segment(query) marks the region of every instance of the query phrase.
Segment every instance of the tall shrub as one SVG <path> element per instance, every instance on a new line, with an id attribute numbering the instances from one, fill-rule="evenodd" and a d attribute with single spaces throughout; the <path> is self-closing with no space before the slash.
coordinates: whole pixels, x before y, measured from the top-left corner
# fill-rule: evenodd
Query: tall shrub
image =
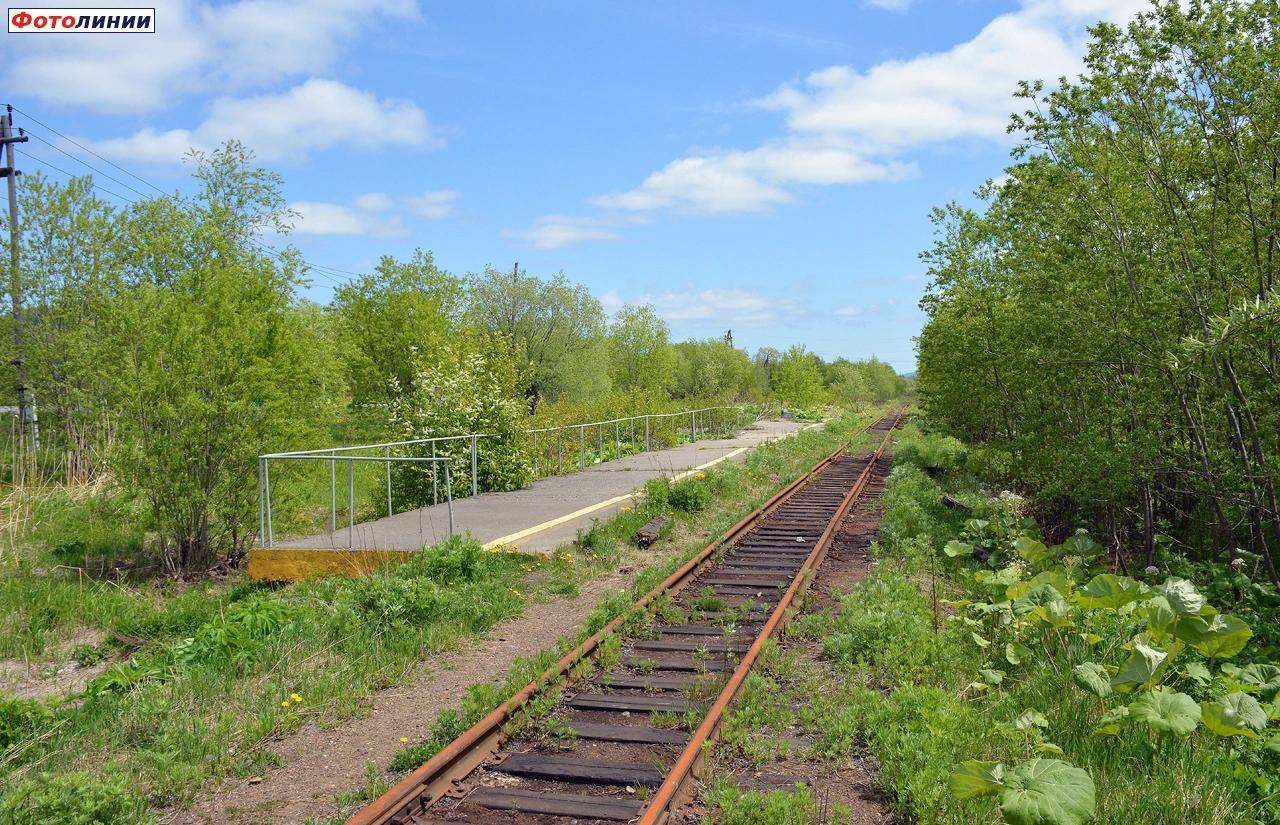
<path id="1" fill-rule="evenodd" d="M 399 441 L 464 434 L 483 434 L 477 441 L 477 488 L 482 491 L 519 489 L 532 477 L 526 446 L 526 407 L 518 394 L 515 362 L 507 356 L 507 347 L 492 344 L 492 336 L 473 332 L 446 343 L 429 358 L 414 352 L 412 384 L 407 388 L 396 386 L 390 406 L 390 429 Z M 431 504 L 435 493 L 444 498 L 444 468 L 436 468 L 434 480 L 430 464 L 402 462 L 393 465 L 393 502 L 397 510 Z M 454 496 L 468 495 L 471 488 L 471 445 L 469 439 L 438 443 L 435 455 L 449 458 Z M 431 457 L 430 445 L 411 445 L 400 449 L 400 456 Z"/>
<path id="2" fill-rule="evenodd" d="M 252 241 L 259 229 L 281 226 L 285 217 L 279 177 L 252 166 L 252 154 L 232 142 L 213 154 L 193 156 L 204 190 L 193 200 L 166 198 L 144 204 L 133 213 L 132 287 L 116 301 L 113 346 L 127 355 L 120 380 L 122 434 L 112 462 L 121 482 L 147 500 L 166 566 L 177 573 L 204 569 L 219 555 L 239 556 L 257 532 L 257 454 L 298 441 L 326 407 L 324 371 L 295 325 L 304 316 L 293 311 L 293 289 L 300 276 L 297 258 L 267 256 Z"/>

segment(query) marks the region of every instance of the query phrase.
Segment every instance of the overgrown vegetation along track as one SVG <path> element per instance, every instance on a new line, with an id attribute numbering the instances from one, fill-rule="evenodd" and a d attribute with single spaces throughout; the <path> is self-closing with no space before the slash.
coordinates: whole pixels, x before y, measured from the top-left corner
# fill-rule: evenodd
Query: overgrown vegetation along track
<path id="1" fill-rule="evenodd" d="M 850 456 L 839 449 L 734 526 L 637 603 L 528 686 L 348 821 L 348 825 L 400 825 L 459 822 L 543 823 L 640 820 L 641 825 L 662 824 L 685 798 L 688 784 L 699 772 L 705 743 L 715 737 L 724 710 L 740 690 L 764 643 L 781 628 L 824 557 L 840 522 L 862 493 L 902 414 L 893 411 L 867 429 L 884 437 L 870 455 Z M 635 638 L 622 642 L 622 628 L 642 628 Z M 561 702 L 561 689 L 572 683 L 577 691 Z"/>

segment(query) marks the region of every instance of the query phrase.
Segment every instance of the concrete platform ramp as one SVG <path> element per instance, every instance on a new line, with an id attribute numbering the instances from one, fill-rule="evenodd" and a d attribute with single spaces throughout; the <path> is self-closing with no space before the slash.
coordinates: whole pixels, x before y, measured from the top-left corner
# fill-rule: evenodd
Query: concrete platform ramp
<path id="1" fill-rule="evenodd" d="M 593 519 L 605 519 L 633 500 L 634 493 L 651 479 L 663 477 L 678 479 L 728 460 L 745 460 L 746 453 L 758 446 L 819 425 L 782 420 L 763 420 L 731 438 L 703 440 L 596 464 L 578 472 L 544 478 L 516 491 L 486 493 L 453 501 L 455 530 L 468 533 L 487 546 L 509 545 L 527 552 L 548 552 L 573 540 L 579 530 L 590 526 Z M 445 504 L 426 507 L 355 525 L 350 536 L 346 529 L 276 542 L 273 548 L 254 548 L 249 555 L 249 575 L 258 580 L 292 581 L 310 576 L 348 572 L 358 574 L 448 537 L 448 513 Z"/>

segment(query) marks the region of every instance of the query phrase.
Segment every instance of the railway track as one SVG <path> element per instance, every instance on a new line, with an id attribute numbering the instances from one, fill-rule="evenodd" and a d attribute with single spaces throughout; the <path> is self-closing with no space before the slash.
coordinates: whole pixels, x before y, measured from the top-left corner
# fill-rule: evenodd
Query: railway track
<path id="1" fill-rule="evenodd" d="M 866 429 L 883 436 L 873 453 L 853 457 L 837 450 L 733 527 L 614 621 L 348 821 L 347 825 L 535 824 L 628 822 L 663 825 L 689 796 L 702 765 L 705 743 L 714 739 L 723 714 L 744 683 L 765 642 L 782 628 L 822 561 L 843 518 L 859 498 L 902 415 L 895 410 Z M 555 712 L 507 739 L 513 721 L 558 697 Z M 625 626 L 637 632 L 618 646 L 619 631 Z"/>

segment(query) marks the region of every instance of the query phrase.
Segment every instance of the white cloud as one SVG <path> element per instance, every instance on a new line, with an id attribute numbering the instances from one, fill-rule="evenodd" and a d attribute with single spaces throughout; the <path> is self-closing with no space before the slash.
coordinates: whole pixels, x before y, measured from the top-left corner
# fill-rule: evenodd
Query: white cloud
<path id="1" fill-rule="evenodd" d="M 284 80 L 329 72 L 340 63 L 347 46 L 366 28 L 385 19 L 406 19 L 417 15 L 416 0 L 241 0 L 223 5 L 193 0 L 160 0 L 155 15 L 157 34 L 124 37 L 84 33 L 43 37 L 6 36 L 5 84 L 50 104 L 75 105 L 113 114 L 145 112 L 171 106 L 186 95 L 214 92 L 225 95 L 247 88 L 262 88 Z"/>
<path id="2" fill-rule="evenodd" d="M 601 195 L 591 201 L 600 207 L 636 212 L 750 213 L 766 211 L 797 200 L 797 187 L 902 180 L 918 172 L 906 154 L 932 144 L 964 139 L 1005 140 L 1009 117 L 1021 104 L 1012 97 L 1020 80 L 1053 79 L 1078 71 L 1086 37 L 1085 27 L 1101 18 L 1120 21 L 1147 7 L 1147 0 L 1025 0 L 1021 9 L 993 18 L 976 36 L 947 50 L 883 62 L 863 71 L 847 65 L 825 67 L 754 102 L 757 107 L 785 114 L 785 133 L 754 148 L 695 152 L 672 161 L 630 190 Z M 871 0 L 880 7 L 905 7 L 905 0 Z"/>
<path id="3" fill-rule="evenodd" d="M 761 212 L 794 201 L 794 195 L 784 187 L 789 184 L 812 184 L 859 183 L 878 180 L 900 180 L 915 173 L 911 164 L 870 162 L 853 147 L 830 141 L 799 139 L 787 139 L 769 143 L 752 150 L 715 152 L 678 159 L 648 177 L 637 189 L 595 197 L 591 203 L 606 208 L 637 211 L 664 210 L 713 214 L 725 213 Z"/>
<path id="4" fill-rule="evenodd" d="M 600 296 L 600 303 L 607 314 L 612 317 L 620 310 L 628 304 L 623 300 L 618 291 L 615 289 L 607 291 Z"/>
<path id="5" fill-rule="evenodd" d="M 554 249 L 580 242 L 594 240 L 613 240 L 621 237 L 613 222 L 605 219 L 576 217 L 560 215 L 547 215 L 537 219 L 532 226 L 525 229 L 504 229 L 502 233 L 504 237 L 526 241 L 539 249 Z"/>
<path id="6" fill-rule="evenodd" d="M 845 318 L 854 318 L 880 314 L 896 305 L 896 301 L 891 299 L 884 302 L 866 305 L 855 305 L 840 307 L 833 310 L 832 314 L 838 317 Z"/>
<path id="7" fill-rule="evenodd" d="M 884 10 L 898 12 L 907 10 L 914 4 L 914 0 L 865 0 L 864 5 Z"/>
<path id="8" fill-rule="evenodd" d="M 420 217 L 431 220 L 436 220 L 449 217 L 453 214 L 455 203 L 459 195 L 456 191 L 443 190 L 439 191 L 429 191 L 419 195 L 402 198 L 402 202 L 415 214 Z"/>
<path id="9" fill-rule="evenodd" d="M 357 196 L 353 201 L 354 205 L 362 210 L 375 211 L 386 211 L 394 208 L 394 200 L 388 195 L 384 193 L 368 193 Z"/>
<path id="10" fill-rule="evenodd" d="M 361 208 L 358 204 L 348 205 L 323 202 L 300 201 L 290 204 L 290 209 L 297 214 L 293 232 L 302 235 L 325 235 L 360 236 L 378 238 L 405 238 L 410 232 L 399 215 L 387 215 L 377 211 Z"/>
<path id="11" fill-rule="evenodd" d="M 958 138 L 1002 138 L 1016 103 L 1011 97 L 1020 79 L 1053 78 L 1078 67 L 1077 51 L 1057 31 L 1021 12 L 997 17 L 974 38 L 946 52 L 924 55 L 905 61 L 888 61 L 862 73 L 848 66 L 833 66 L 811 73 L 801 84 L 785 86 L 757 103 L 762 107 L 786 112 L 788 127 L 797 134 L 848 135 L 883 153 Z"/>
<path id="12" fill-rule="evenodd" d="M 307 235 L 339 235 L 381 238 L 404 238 L 411 234 L 410 227 L 396 210 L 401 207 L 417 217 L 433 220 L 449 217 L 459 193 L 451 191 L 426 192 L 421 195 L 394 197 L 385 193 L 367 193 L 356 196 L 349 205 L 314 201 L 301 201 L 290 204 L 290 209 L 297 214 L 294 229 L 295 233 Z"/>
<path id="13" fill-rule="evenodd" d="M 133 162 L 168 164 L 179 162 L 189 148 L 207 149 L 231 137 L 243 141 L 264 161 L 299 161 L 310 152 L 341 146 L 368 150 L 391 146 L 427 150 L 443 147 L 445 141 L 431 126 L 424 111 L 407 101 L 380 98 L 333 80 L 311 79 L 284 92 L 244 98 L 219 98 L 211 104 L 208 117 L 194 129 L 177 129 L 160 132 L 147 128 L 129 137 L 88 142 L 102 155 Z M 343 122 L 357 124 L 352 128 L 344 128 Z"/>
<path id="14" fill-rule="evenodd" d="M 974 37 L 943 52 L 921 54 L 910 59 L 884 61 L 863 72 L 846 65 L 831 66 L 811 73 L 800 84 L 787 84 L 756 103 L 763 108 L 786 112 L 788 129 L 797 134 L 845 136 L 878 153 L 889 153 L 942 141 L 967 138 L 1003 139 L 1010 115 L 1022 105 L 1011 97 L 1020 80 L 1052 80 L 1078 72 L 1087 36 L 1086 26 L 1102 19 L 1124 21 L 1149 5 L 1148 0 L 1028 0 L 1021 9 L 994 18 Z"/>
<path id="15" fill-rule="evenodd" d="M 639 299 L 636 304 L 650 304 L 660 316 L 671 321 L 696 321 L 713 320 L 738 324 L 766 324 L 798 319 L 806 315 L 807 311 L 798 299 L 776 295 L 766 295 L 754 290 L 738 288 L 726 288 L 697 291 L 671 291 Z"/>

